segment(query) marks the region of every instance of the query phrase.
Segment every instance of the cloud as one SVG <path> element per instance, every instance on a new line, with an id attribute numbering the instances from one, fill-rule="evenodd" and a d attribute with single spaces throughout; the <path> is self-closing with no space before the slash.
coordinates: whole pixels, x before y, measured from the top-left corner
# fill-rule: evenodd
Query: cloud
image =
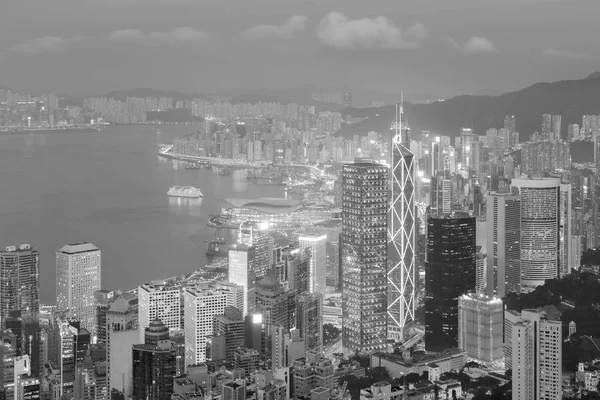
<path id="1" fill-rule="evenodd" d="M 144 33 L 143 31 L 136 29 L 129 29 L 119 30 L 111 33 L 109 36 L 110 40 L 125 42 L 135 42 L 149 45 L 156 44 L 171 44 L 196 43 L 209 40 L 211 37 L 210 33 L 203 32 L 191 27 L 179 27 L 167 32 L 156 32 Z"/>
<path id="2" fill-rule="evenodd" d="M 548 57 L 557 59 L 572 60 L 599 60 L 600 56 L 591 54 L 571 52 L 567 51 L 549 48 L 543 50 L 542 55 Z"/>
<path id="3" fill-rule="evenodd" d="M 372 19 L 366 18 L 350 20 L 344 14 L 337 12 L 331 12 L 322 19 L 317 29 L 317 37 L 322 44 L 329 47 L 341 49 L 367 48 L 410 49 L 419 47 L 421 41 L 426 38 L 427 32 L 424 24 L 415 24 L 404 32 L 391 21 L 384 16 L 380 16 Z"/>
<path id="4" fill-rule="evenodd" d="M 499 51 L 494 44 L 488 39 L 481 37 L 471 37 L 463 46 L 456 41 L 449 37 L 443 39 L 454 49 L 461 52 L 470 54 L 483 53 L 495 53 Z"/>
<path id="5" fill-rule="evenodd" d="M 49 36 L 36 38 L 11 47 L 9 50 L 22 53 L 35 54 L 46 52 L 61 52 L 65 50 L 70 43 L 83 41 L 89 38 L 82 36 L 78 36 L 67 38 Z"/>
<path id="6" fill-rule="evenodd" d="M 275 38 L 291 39 L 297 34 L 303 32 L 306 28 L 307 16 L 297 15 L 289 18 L 286 22 L 281 25 L 260 25 L 252 27 L 243 32 L 240 36 L 245 40 L 257 40 L 274 37 Z"/>

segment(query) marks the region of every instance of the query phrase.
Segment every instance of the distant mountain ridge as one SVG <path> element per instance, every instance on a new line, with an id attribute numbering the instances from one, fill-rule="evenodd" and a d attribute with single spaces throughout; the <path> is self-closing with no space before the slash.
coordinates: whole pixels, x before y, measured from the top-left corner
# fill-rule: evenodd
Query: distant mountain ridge
<path id="1" fill-rule="evenodd" d="M 568 124 L 576 123 L 581 124 L 582 114 L 600 114 L 600 73 L 596 72 L 584 79 L 559 81 L 551 83 L 537 83 L 519 91 L 506 93 L 499 96 L 479 96 L 467 95 L 454 97 L 447 100 L 428 104 L 415 104 L 405 103 L 404 111 L 411 130 L 417 134 L 425 130 L 437 134 L 455 136 L 459 134 L 461 127 L 473 127 L 475 133 L 483 135 L 488 128 L 502 128 L 505 115 L 516 115 L 516 130 L 520 132 L 522 141 L 527 140 L 534 131 L 541 129 L 542 114 L 546 113 L 562 115 L 562 133 L 565 138 Z M 339 134 L 348 135 L 356 133 L 363 134 L 370 131 L 386 132 L 395 117 L 395 109 L 393 105 L 379 108 L 357 109 L 345 109 L 342 114 L 366 119 L 351 125 L 344 124 Z"/>

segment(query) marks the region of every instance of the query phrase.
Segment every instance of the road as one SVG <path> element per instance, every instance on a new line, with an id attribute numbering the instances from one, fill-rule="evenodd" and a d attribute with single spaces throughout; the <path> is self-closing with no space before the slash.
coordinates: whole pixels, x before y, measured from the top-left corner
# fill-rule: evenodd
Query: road
<path id="1" fill-rule="evenodd" d="M 334 353 L 342 353 L 342 345 L 341 334 L 336 340 L 324 347 L 324 357 L 328 358 L 332 358 Z"/>

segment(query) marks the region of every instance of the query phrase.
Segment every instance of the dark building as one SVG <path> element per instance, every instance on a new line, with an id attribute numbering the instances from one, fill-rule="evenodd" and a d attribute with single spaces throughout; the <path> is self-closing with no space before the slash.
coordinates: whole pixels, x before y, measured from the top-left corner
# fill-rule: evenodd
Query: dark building
<path id="1" fill-rule="evenodd" d="M 427 244 L 427 258 L 425 266 L 425 339 L 426 351 L 439 351 L 449 348 L 454 348 L 458 346 L 458 297 L 470 291 L 474 291 L 476 279 L 476 217 L 460 216 L 453 215 L 448 217 L 432 216 L 428 217 Z"/>
<path id="2" fill-rule="evenodd" d="M 342 347 L 347 350 L 368 353 L 387 349 L 387 230 L 388 208 L 388 168 L 366 159 L 356 159 L 354 164 L 344 164 L 342 173 L 342 261 Z"/>
<path id="3" fill-rule="evenodd" d="M 244 321 L 242 311 L 232 306 L 225 307 L 223 315 L 215 316 L 213 320 L 213 336 L 223 335 L 225 343 L 225 358 L 227 362 L 233 362 L 233 355 L 235 348 L 239 347 L 244 345 Z"/>
<path id="4" fill-rule="evenodd" d="M 0 251 L 0 319 L 3 324 L 12 310 L 21 310 L 22 315 L 38 316 L 39 311 L 39 253 L 28 244 L 23 244 L 19 246 L 7 246 L 4 251 Z"/>
<path id="5" fill-rule="evenodd" d="M 145 344 L 134 345 L 132 349 L 133 377 L 133 400 L 170 400 L 173 393 L 173 379 L 176 373 L 176 355 L 174 351 L 170 340 L 168 340 L 168 330 L 160 320 L 154 320 L 145 331 Z M 166 340 L 164 340 L 165 336 L 166 329 Z"/>

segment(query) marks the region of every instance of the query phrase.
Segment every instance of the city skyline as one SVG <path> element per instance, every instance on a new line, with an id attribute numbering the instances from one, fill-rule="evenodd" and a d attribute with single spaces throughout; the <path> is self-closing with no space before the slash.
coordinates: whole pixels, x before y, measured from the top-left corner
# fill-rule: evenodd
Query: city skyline
<path id="1" fill-rule="evenodd" d="M 0 83 L 24 90 L 62 91 L 75 94 L 93 94 L 109 88 L 154 86 L 158 88 L 202 92 L 219 89 L 285 87 L 301 84 L 343 84 L 360 81 L 360 86 L 373 89 L 427 93 L 443 97 L 489 89 L 509 91 L 539 80 L 554 81 L 563 78 L 578 78 L 593 72 L 600 55 L 592 51 L 598 29 L 592 21 L 600 6 L 592 1 L 516 0 L 484 4 L 471 0 L 449 2 L 409 0 L 399 10 L 390 0 L 381 0 L 374 4 L 350 4 L 340 1 L 283 3 L 272 0 L 261 0 L 250 5 L 230 0 L 227 14 L 216 0 L 198 2 L 178 0 L 165 7 L 159 0 L 114 2 L 105 5 L 62 0 L 51 5 L 37 3 L 33 9 L 44 16 L 46 22 L 20 30 L 21 17 L 29 14 L 32 1 L 10 1 L 6 12 L 0 18 L 0 58 L 4 66 Z M 303 60 L 312 58 L 320 60 L 307 69 Z M 267 65 L 262 62 L 266 54 L 276 54 Z M 138 19 L 139 7 L 144 7 L 144 21 Z M 578 25 L 578 33 L 572 33 L 567 27 Z M 334 73 L 341 68 L 346 69 L 343 75 Z M 394 66 L 402 64 L 400 74 Z M 507 22 L 512 26 L 510 30 L 504 29 Z M 177 65 L 177 74 L 171 73 Z"/>

